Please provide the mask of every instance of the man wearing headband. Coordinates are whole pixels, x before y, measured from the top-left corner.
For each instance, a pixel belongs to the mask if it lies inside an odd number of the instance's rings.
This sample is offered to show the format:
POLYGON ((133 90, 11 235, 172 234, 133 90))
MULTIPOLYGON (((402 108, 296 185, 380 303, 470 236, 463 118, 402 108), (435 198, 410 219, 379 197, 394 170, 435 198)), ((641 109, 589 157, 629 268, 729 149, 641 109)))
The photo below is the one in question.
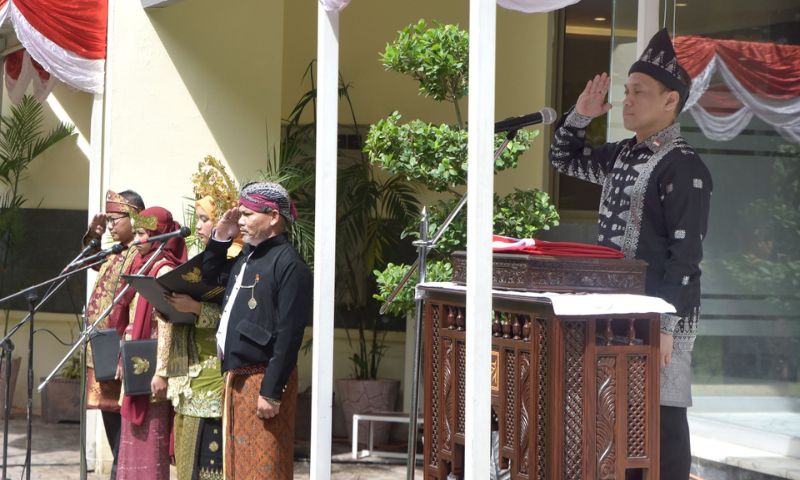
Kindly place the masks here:
POLYGON ((237 208, 226 211, 218 223, 203 255, 203 276, 207 282, 227 285, 217 337, 217 345, 222 362, 222 370, 226 372, 224 424, 225 432, 225 478, 229 480, 272 479, 293 478, 294 423, 297 386, 296 362, 305 327, 310 321, 312 298, 312 276, 304 261, 288 241, 287 226, 296 219, 296 211, 285 189, 276 183, 259 182, 246 185, 241 191, 237 208), (234 259, 227 259, 226 254, 232 240, 241 234, 245 244, 242 252, 234 259))
MULTIPOLYGON (((132 216, 144 209, 144 204, 140 195, 133 191, 129 190, 118 193, 109 190, 106 194, 105 213, 95 214, 83 239, 84 246, 93 240, 100 241, 107 228, 113 240, 127 246, 134 241, 134 233, 131 220, 132 216)), ((100 409, 105 430, 114 458, 110 479, 115 479, 119 444, 121 422, 119 401, 121 384, 119 380, 96 381, 94 371, 94 359, 90 348, 87 356, 86 403, 88 409, 100 409)), ((127 249, 122 252, 109 254, 99 269, 97 277, 85 311, 87 324, 92 324, 111 303, 118 289, 119 275, 128 267, 136 256, 132 254, 128 255, 127 249)), ((108 317, 98 324, 97 329, 113 328, 108 317)))
POLYGON ((678 62, 668 33, 664 28, 652 38, 640 59, 631 66, 625 89, 623 119, 625 127, 635 133, 634 138, 593 148, 586 140, 586 129, 593 118, 606 114, 613 107, 605 101, 610 81, 605 72, 588 81, 575 106, 560 122, 550 148, 550 163, 561 173, 601 185, 602 189, 598 223, 598 243, 621 250, 627 258, 644 259, 648 264, 646 274, 646 293, 666 300, 675 307, 677 315, 663 315, 661 326, 660 447, 661 479, 688 479, 691 463, 687 409, 691 404, 691 354, 698 329, 700 298, 700 262, 702 258, 702 241, 706 234, 712 188, 710 173, 698 155, 680 135, 680 126, 675 121, 689 94, 690 78, 678 62))

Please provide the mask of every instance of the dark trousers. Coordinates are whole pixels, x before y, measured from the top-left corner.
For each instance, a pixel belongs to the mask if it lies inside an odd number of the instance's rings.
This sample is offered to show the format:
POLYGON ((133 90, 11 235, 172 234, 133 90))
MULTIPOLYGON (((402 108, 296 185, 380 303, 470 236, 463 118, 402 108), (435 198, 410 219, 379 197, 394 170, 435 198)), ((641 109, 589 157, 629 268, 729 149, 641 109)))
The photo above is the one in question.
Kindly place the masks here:
POLYGON ((660 406, 660 480, 688 480, 691 466, 691 459, 690 436, 687 417, 687 408, 678 407, 660 406))
POLYGON ((114 460, 112 466, 110 478, 112 480, 116 479, 117 458, 119 449, 121 424, 121 416, 119 412, 111 412, 101 411, 102 415, 105 432, 111 448, 114 460))

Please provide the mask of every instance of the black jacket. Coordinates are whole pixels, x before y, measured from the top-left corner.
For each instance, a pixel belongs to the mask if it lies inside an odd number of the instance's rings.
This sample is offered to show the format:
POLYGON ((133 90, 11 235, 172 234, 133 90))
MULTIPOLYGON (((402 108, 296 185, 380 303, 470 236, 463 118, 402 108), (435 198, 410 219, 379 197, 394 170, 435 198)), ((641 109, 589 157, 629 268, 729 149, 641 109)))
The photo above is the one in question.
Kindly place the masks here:
POLYGON ((598 219, 598 243, 621 250, 628 257, 647 261, 646 293, 663 299, 675 306, 678 316, 686 317, 700 305, 700 264, 703 253, 702 245, 707 229, 713 185, 710 173, 699 156, 680 135, 680 125, 674 124, 638 144, 634 138, 596 147, 588 144, 586 132, 590 119, 579 114, 573 109, 560 120, 550 148, 550 163, 561 173, 603 186, 598 219))
POLYGON ((202 270, 205 281, 227 286, 223 306, 227 304, 230 294, 243 263, 247 261, 242 286, 256 285, 252 288, 240 288, 231 312, 227 329, 222 370, 227 371, 239 367, 265 363, 267 367, 260 390, 261 395, 273 399, 280 400, 287 381, 297 362, 298 352, 301 345, 305 326, 310 323, 313 288, 312 276, 306 264, 289 242, 285 233, 269 239, 255 247, 247 244, 237 257, 229 260, 226 255, 230 242, 216 241, 212 238, 203 254, 202 270), (257 304, 254 310, 248 306, 251 293, 257 304))

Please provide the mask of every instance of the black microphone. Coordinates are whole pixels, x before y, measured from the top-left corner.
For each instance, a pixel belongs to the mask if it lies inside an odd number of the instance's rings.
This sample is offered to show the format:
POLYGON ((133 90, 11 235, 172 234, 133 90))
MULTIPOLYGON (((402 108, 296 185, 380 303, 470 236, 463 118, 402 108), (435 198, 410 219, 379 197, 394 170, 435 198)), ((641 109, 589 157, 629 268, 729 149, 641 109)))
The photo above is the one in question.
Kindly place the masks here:
POLYGON ((96 239, 91 239, 78 255, 65 266, 61 273, 65 273, 66 272, 81 261, 81 259, 90 251, 100 247, 100 242, 96 239))
POLYGON ((78 266, 88 264, 104 258, 111 254, 117 254, 121 252, 126 248, 123 244, 117 243, 108 248, 88 257, 83 258, 74 264, 73 266, 78 266))
POLYGON ((132 243, 131 247, 143 244, 156 242, 168 240, 172 238, 179 237, 184 237, 188 236, 191 232, 190 228, 184 226, 178 230, 171 232, 163 234, 150 237, 145 241, 141 241, 137 240, 132 243))
POLYGON ((525 115, 513 117, 510 117, 495 123, 495 133, 507 131, 514 131, 527 126, 542 123, 546 125, 551 124, 556 121, 558 115, 554 109, 549 107, 544 107, 543 109, 537 112, 525 115))

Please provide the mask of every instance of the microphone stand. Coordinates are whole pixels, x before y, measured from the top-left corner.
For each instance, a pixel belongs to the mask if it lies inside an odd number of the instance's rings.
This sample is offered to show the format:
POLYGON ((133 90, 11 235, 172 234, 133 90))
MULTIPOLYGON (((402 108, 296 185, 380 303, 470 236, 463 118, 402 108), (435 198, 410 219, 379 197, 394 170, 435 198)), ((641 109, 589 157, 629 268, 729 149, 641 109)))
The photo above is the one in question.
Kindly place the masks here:
MULTIPOLYGON (((415 293, 415 324, 410 408, 409 415, 408 444, 407 471, 407 480, 414 480, 415 474, 418 427, 417 423, 418 411, 419 386, 422 334, 423 308, 423 297, 415 293)), ((427 254, 434 247, 467 202, 467 193, 465 192, 457 204, 434 234, 432 239, 428 241, 428 215, 427 210, 423 209, 420 224, 420 238, 413 243, 418 249, 418 258, 401 280, 381 307, 380 313, 385 314, 389 304, 394 300, 415 271, 419 268, 418 285, 425 282, 427 254)), ((495 150, 494 159, 496 161, 508 145, 515 137, 518 129, 508 130, 503 143, 495 150)))
POLYGON ((27 372, 27 404, 26 408, 27 422, 27 433, 25 466, 26 478, 30 479, 32 425, 33 354, 34 318, 35 312, 42 307, 45 302, 51 298, 66 281, 70 276, 100 264, 103 260, 98 261, 80 268, 64 273, 73 263, 85 254, 84 250, 56 277, 0 299, 1 303, 20 296, 25 295, 28 302, 29 312, 27 316, 11 329, 9 333, 0 341, 0 345, 5 351, 6 371, 5 380, 6 384, 3 453, 2 480, 6 480, 7 465, 8 431, 10 418, 11 396, 11 359, 14 346, 11 338, 25 323, 29 321, 29 346, 27 372), (39 299, 34 290, 46 285, 51 285, 42 300, 37 303, 39 299), (52 284, 60 280, 53 288, 52 284))
MULTIPOLYGON (((78 348, 83 348, 82 369, 84 372, 84 383, 86 372, 86 342, 89 337, 95 330, 97 325, 110 314, 114 306, 122 297, 131 286, 128 284, 117 294, 109 305, 98 317, 92 324, 83 329, 79 337, 70 349, 61 360, 41 383, 37 388, 40 393, 52 379, 61 369, 78 348)), ((85 458, 86 452, 86 429, 85 414, 86 390, 84 385, 81 394, 81 405, 84 410, 81 416, 81 434, 80 445, 81 467, 81 480, 86 480, 87 474, 86 462, 85 458)), ((166 242, 161 242, 154 254, 149 258, 136 274, 140 274, 148 269, 156 260, 166 245, 166 242)))

